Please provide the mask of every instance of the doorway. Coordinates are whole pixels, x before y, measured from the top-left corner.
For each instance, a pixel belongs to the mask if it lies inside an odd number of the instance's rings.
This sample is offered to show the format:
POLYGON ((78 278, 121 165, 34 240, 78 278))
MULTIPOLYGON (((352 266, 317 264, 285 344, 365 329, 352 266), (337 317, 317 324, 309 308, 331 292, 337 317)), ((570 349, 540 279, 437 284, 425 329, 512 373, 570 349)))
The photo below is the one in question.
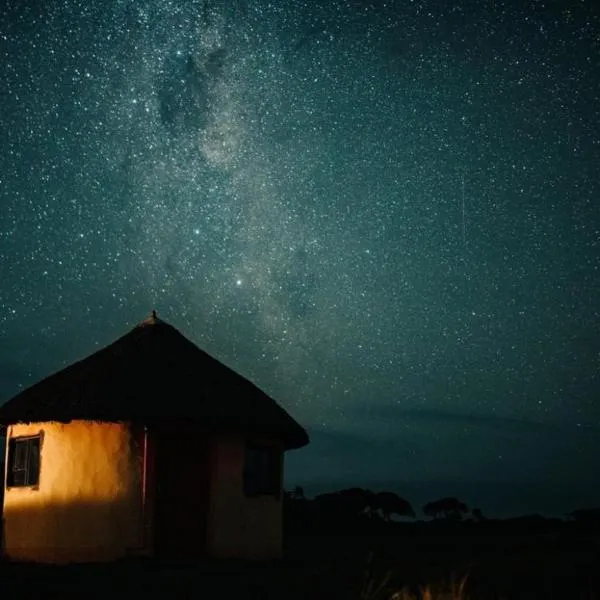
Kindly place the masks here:
POLYGON ((158 429, 155 436, 155 487, 154 538, 155 554, 157 558, 168 560, 182 560, 204 557, 206 549, 207 519, 209 496, 210 445, 206 438, 190 427, 170 427, 158 429))

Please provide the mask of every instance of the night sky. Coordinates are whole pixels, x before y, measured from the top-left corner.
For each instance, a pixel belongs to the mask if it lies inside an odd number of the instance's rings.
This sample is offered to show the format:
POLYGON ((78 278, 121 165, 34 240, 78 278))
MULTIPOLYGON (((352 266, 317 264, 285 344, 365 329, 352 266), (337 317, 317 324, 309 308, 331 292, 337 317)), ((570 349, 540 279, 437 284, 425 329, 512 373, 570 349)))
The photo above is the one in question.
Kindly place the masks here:
POLYGON ((461 498, 488 511, 535 510, 533 494, 553 496, 545 510, 571 510, 600 500, 600 10, 590 1, 471 0, 463 2, 326 0, 282 1, 85 0, 33 2, 7 0, 0 12, 0 400, 115 340, 154 310, 206 351, 255 382, 309 429, 313 444, 288 455, 288 485, 305 484, 307 491, 354 485, 396 489, 417 505, 438 489, 472 494, 461 498))

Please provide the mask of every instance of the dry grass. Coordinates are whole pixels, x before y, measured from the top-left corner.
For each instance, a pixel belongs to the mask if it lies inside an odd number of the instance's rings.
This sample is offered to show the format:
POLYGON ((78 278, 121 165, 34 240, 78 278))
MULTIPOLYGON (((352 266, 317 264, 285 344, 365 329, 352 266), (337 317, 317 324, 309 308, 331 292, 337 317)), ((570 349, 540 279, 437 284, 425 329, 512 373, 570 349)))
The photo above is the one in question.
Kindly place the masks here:
POLYGON ((409 587, 404 587, 399 590, 395 590, 392 581, 397 578, 397 573, 390 569, 378 582, 370 574, 372 557, 370 557, 369 562, 365 571, 365 583, 360 595, 360 600, 470 600, 465 593, 465 589, 469 574, 467 573, 461 578, 457 580, 453 577, 447 582, 443 582, 438 585, 419 586, 419 590, 416 594, 409 587))
POLYGON ((469 571, 458 579, 453 574, 449 581, 434 585, 419 586, 417 594, 408 587, 403 587, 398 590, 394 582, 400 580, 401 570, 388 570, 383 577, 378 578, 373 575, 374 552, 369 552, 363 578, 363 585, 360 596, 360 600, 474 600, 465 595, 465 588, 469 575, 469 571))
POLYGON ((393 593, 389 596, 389 600, 470 600, 465 594, 464 588, 466 583, 467 575, 463 579, 456 583, 452 581, 446 585, 421 587, 418 594, 414 594, 409 589, 403 589, 393 593))
POLYGON ((465 595, 465 587, 468 576, 468 574, 457 582, 452 580, 447 584, 443 584, 439 586, 426 586, 421 588, 419 594, 415 595, 408 590, 404 589, 393 593, 388 600, 468 600, 468 596, 465 595))
MULTIPOLYGON (((360 600, 478 600, 477 596, 466 594, 466 585, 468 578, 468 573, 458 580, 451 578, 449 582, 432 585, 420 586, 417 592, 407 587, 394 591, 390 585, 394 573, 390 571, 376 584, 370 579, 360 596, 360 600)), ((600 600, 600 597, 590 592, 585 596, 576 596, 582 600, 600 600)), ((498 600, 505 600, 499 597, 498 600)))

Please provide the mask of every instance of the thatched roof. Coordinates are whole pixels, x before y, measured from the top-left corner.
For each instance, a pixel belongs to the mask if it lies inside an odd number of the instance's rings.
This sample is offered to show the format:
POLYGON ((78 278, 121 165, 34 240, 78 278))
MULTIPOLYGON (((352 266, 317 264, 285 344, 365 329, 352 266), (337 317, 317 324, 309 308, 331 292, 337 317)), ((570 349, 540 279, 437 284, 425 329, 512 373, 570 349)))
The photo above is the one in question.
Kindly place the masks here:
POLYGON ((5 425, 21 422, 68 421, 79 419, 105 421, 132 421, 148 424, 175 421, 191 422, 211 431, 256 433, 282 438, 287 449, 302 447, 308 443, 308 434, 284 409, 252 383, 201 350, 173 327, 160 319, 154 313, 151 317, 108 346, 27 388, 0 407, 0 424, 5 425))

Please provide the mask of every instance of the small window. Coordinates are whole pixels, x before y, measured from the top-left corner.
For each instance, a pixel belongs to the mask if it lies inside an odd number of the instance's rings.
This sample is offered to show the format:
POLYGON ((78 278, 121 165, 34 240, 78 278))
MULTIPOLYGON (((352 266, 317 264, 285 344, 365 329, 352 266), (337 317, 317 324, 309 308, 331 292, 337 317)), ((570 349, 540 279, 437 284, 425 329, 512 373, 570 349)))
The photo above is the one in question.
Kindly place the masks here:
POLYGON ((245 451, 244 478, 244 492, 246 496, 269 495, 279 496, 281 492, 281 450, 272 446, 264 446, 252 444, 247 444, 245 451))
POLYGON ((7 487, 14 487, 37 486, 39 482, 40 464, 40 456, 41 436, 32 437, 12 438, 9 442, 9 448, 7 480, 7 487))

